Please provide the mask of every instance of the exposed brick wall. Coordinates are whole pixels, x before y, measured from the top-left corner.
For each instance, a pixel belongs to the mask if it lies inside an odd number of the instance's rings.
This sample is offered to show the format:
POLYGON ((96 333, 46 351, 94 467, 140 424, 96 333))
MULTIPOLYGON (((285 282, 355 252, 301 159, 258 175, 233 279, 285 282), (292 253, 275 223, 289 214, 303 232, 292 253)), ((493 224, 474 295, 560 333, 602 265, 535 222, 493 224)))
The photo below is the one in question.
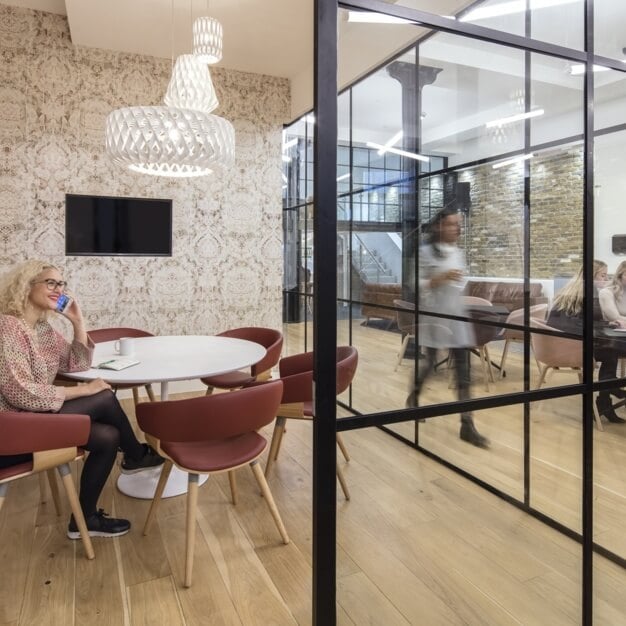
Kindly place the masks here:
MULTIPOLYGON (((574 147, 564 151, 533 158, 530 163, 531 247, 530 274, 532 278, 550 278, 575 274, 582 259, 583 211, 583 170, 582 147, 574 147)), ((523 277, 523 192, 524 188, 523 167, 521 163, 494 170, 490 164, 459 173, 459 181, 470 183, 472 205, 468 220, 467 257, 470 275, 481 276, 523 277)))

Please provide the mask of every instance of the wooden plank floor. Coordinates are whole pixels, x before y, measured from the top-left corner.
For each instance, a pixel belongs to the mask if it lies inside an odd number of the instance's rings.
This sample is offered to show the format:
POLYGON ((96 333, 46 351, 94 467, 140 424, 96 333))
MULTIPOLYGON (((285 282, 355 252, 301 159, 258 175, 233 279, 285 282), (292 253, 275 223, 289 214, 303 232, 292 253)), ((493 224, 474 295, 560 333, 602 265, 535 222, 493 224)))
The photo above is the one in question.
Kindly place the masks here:
MULTIPOLYGON (((148 538, 139 532, 150 503, 123 496, 109 480, 100 505, 133 521, 132 533, 118 539, 95 539, 96 561, 85 561, 81 545, 64 537, 68 517, 57 518, 52 502, 40 503, 37 478, 28 478, 13 486, 0 516, 0 624, 188 624, 309 624, 311 620, 311 424, 291 421, 270 484, 292 542, 284 547, 249 469, 238 471, 239 504, 232 506, 227 477, 215 476, 200 488, 193 587, 182 588, 185 532, 185 497, 165 499, 148 538)), ((347 503, 338 492, 338 623, 347 625, 454 624, 580 624, 581 551, 579 545, 375 428, 344 433, 352 458, 348 464, 340 457, 353 498, 347 503)), ((543 403, 533 411, 532 472, 535 506, 574 526, 580 523, 580 424, 576 417, 577 400, 543 403)), ((422 443, 509 492, 519 493, 521 476, 520 407, 477 414, 476 423, 492 440, 491 450, 478 450, 458 440, 458 416, 441 417, 420 425, 422 443)), ((411 374, 408 360, 393 373, 398 335, 360 327, 353 336, 361 356, 357 381, 357 401, 370 406, 401 406, 411 374)), ((596 437, 598 473, 596 530, 598 537, 626 550, 621 521, 625 519, 623 463, 626 450, 622 433, 612 424, 596 437)), ((597 556, 595 563, 596 624, 624 624, 626 571, 597 556)), ((449 392, 445 373, 434 378, 428 392, 434 401, 449 392)), ((301 329, 288 326, 287 351, 301 351, 301 329)), ((516 384, 513 362, 508 378, 494 386, 493 394, 516 384)), ((395 426, 412 434, 413 422, 395 426)))

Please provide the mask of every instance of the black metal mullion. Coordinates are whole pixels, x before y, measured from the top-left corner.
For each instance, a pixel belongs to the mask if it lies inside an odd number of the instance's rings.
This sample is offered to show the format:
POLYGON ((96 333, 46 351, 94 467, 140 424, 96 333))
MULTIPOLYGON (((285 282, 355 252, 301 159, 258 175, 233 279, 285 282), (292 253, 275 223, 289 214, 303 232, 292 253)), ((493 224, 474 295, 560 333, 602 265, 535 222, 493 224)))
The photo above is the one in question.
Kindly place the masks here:
POLYGON ((313 441, 313 622, 314 626, 334 626, 336 622, 336 394, 328 391, 336 389, 336 351, 337 335, 336 308, 337 284, 337 89, 337 0, 314 0, 314 104, 316 129, 314 136, 314 294, 314 400, 313 441))
POLYGON ((583 239, 584 294, 583 363, 583 383, 584 387, 582 427, 583 431, 582 454, 582 619, 583 626, 591 626, 593 622, 593 434, 593 375, 594 369, 593 346, 593 269, 594 247, 594 203, 593 192, 594 114, 593 110, 594 98, 593 56, 594 46, 594 11, 593 0, 585 0, 585 48, 587 55, 584 89, 584 162, 583 239))
MULTIPOLYGON (((531 200, 531 165, 527 159, 524 163, 523 234, 523 270, 524 292, 524 329, 523 352, 523 391, 530 391, 530 335, 529 331, 530 319, 530 277, 531 243, 530 222, 531 200)), ((524 501, 526 505, 530 505, 530 474, 531 470, 530 455, 530 405, 528 401, 524 401, 523 408, 523 479, 524 501)), ((532 73, 531 54, 527 49, 524 53, 525 70, 524 75, 525 83, 524 87, 525 113, 530 112, 532 103, 532 73)), ((531 119, 526 119, 524 123, 524 152, 529 153, 531 142, 531 119)), ((525 21, 525 36, 530 37, 532 33, 530 0, 526 0, 525 21)))

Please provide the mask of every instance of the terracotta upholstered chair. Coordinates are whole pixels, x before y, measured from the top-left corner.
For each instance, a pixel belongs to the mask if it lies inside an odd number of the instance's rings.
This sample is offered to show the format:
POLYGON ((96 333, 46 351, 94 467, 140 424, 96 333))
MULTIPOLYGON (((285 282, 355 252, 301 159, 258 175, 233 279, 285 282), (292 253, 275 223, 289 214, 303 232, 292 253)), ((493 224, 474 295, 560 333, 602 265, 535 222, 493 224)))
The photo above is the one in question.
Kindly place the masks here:
POLYGON ((243 327, 222 332, 217 336, 236 338, 246 340, 260 344, 266 349, 266 355, 261 361, 251 366, 250 371, 236 371, 201 379, 203 383, 208 386, 206 394, 210 395, 214 388, 226 389, 230 390, 242 387, 257 380, 265 380, 271 378, 271 369, 279 362, 283 344, 283 336, 280 331, 268 328, 258 327, 243 327))
MULTIPOLYGON (((284 543, 289 543, 289 539, 262 471, 258 465, 258 458, 266 448, 267 441, 256 431, 273 421, 282 396, 283 386, 281 381, 277 380, 249 388, 228 393, 181 400, 139 404, 136 411, 138 424, 146 434, 146 438, 159 453, 166 458, 144 528, 144 536, 148 532, 173 464, 188 474, 186 560, 184 584, 188 588, 191 584, 195 535, 195 525, 199 474, 226 472, 232 477, 232 471, 246 465, 250 465, 284 543)), ((234 504, 237 498, 232 479, 231 486, 234 504)))
MULTIPOLYGON (((154 336, 153 334, 139 329, 120 327, 113 327, 88 331, 88 334, 94 343, 101 343, 109 341, 115 341, 124 337, 131 337, 135 338, 142 337, 150 337, 154 336)), ((119 384, 114 387, 114 391, 127 389, 131 389, 133 394, 134 404, 137 405, 139 400, 138 388, 142 385, 126 384, 119 384)), ((155 400, 153 389, 151 383, 145 385, 146 391, 151 402, 155 400)))
POLYGON ((32 454, 32 459, 6 467, 0 468, 0 509, 2 508, 8 489, 9 483, 36 473, 46 471, 51 475, 51 485, 55 483, 52 469, 57 468, 65 488, 70 505, 80 533, 87 558, 92 560, 95 556, 70 471, 69 462, 74 460, 83 453, 77 448, 86 443, 89 435, 90 427, 90 420, 88 415, 59 414, 19 412, 0 412, 0 455, 7 456, 32 454))
POLYGON ((403 359, 410 340, 415 338, 415 329, 416 325, 415 312, 415 303, 404 300, 396 299, 392 303, 400 310, 396 311, 398 328, 404 335, 403 339, 394 370, 396 372, 403 359))
MULTIPOLYGON (((266 466, 265 475, 267 476, 278 455, 285 427, 286 418, 313 420, 312 402, 313 398, 313 370, 314 352, 307 352, 286 357, 280 360, 279 365, 280 379, 284 385, 282 399, 276 415, 276 421, 266 466)), ((337 348, 337 372, 336 395, 340 394, 346 390, 352 382, 356 372, 358 361, 358 353, 355 347, 349 346, 342 346, 337 348)), ((346 499, 350 498, 348 489, 341 468, 337 465, 337 475, 346 499)), ((339 433, 337 433, 337 442, 346 460, 350 459, 339 433)))
MULTIPOLYGON (((500 335, 499 339, 504 339, 505 341, 500 364, 500 369, 499 378, 503 377, 510 343, 515 342, 519 343, 524 341, 524 330, 511 329, 505 328, 500 335)), ((545 318, 548 307, 548 303, 531 306, 529 309, 529 317, 543 321, 545 318)), ((524 308, 513 310, 506 319, 507 324, 522 326, 524 322, 524 308)), ((539 364, 537 363, 539 369, 539 364)))
MULTIPOLYGON (((540 376, 537 389, 543 385, 550 370, 561 371, 571 371, 577 374, 580 383, 582 380, 583 354, 582 340, 531 332, 531 344, 540 368, 540 376)), ((531 318, 530 322, 531 328, 558 333, 562 332, 537 319, 531 318)), ((598 430, 603 430, 600 416, 594 402, 594 417, 598 430)))

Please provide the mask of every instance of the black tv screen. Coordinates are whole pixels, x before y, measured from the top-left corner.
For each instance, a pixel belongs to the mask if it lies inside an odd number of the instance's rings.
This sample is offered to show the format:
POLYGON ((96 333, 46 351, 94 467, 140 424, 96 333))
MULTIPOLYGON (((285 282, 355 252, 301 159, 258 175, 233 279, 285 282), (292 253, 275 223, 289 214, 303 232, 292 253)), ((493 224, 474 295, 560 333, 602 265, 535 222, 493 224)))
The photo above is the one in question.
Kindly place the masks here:
POLYGON ((167 199, 146 199, 66 194, 66 255, 118 255, 141 256, 172 256, 172 201, 167 199))

